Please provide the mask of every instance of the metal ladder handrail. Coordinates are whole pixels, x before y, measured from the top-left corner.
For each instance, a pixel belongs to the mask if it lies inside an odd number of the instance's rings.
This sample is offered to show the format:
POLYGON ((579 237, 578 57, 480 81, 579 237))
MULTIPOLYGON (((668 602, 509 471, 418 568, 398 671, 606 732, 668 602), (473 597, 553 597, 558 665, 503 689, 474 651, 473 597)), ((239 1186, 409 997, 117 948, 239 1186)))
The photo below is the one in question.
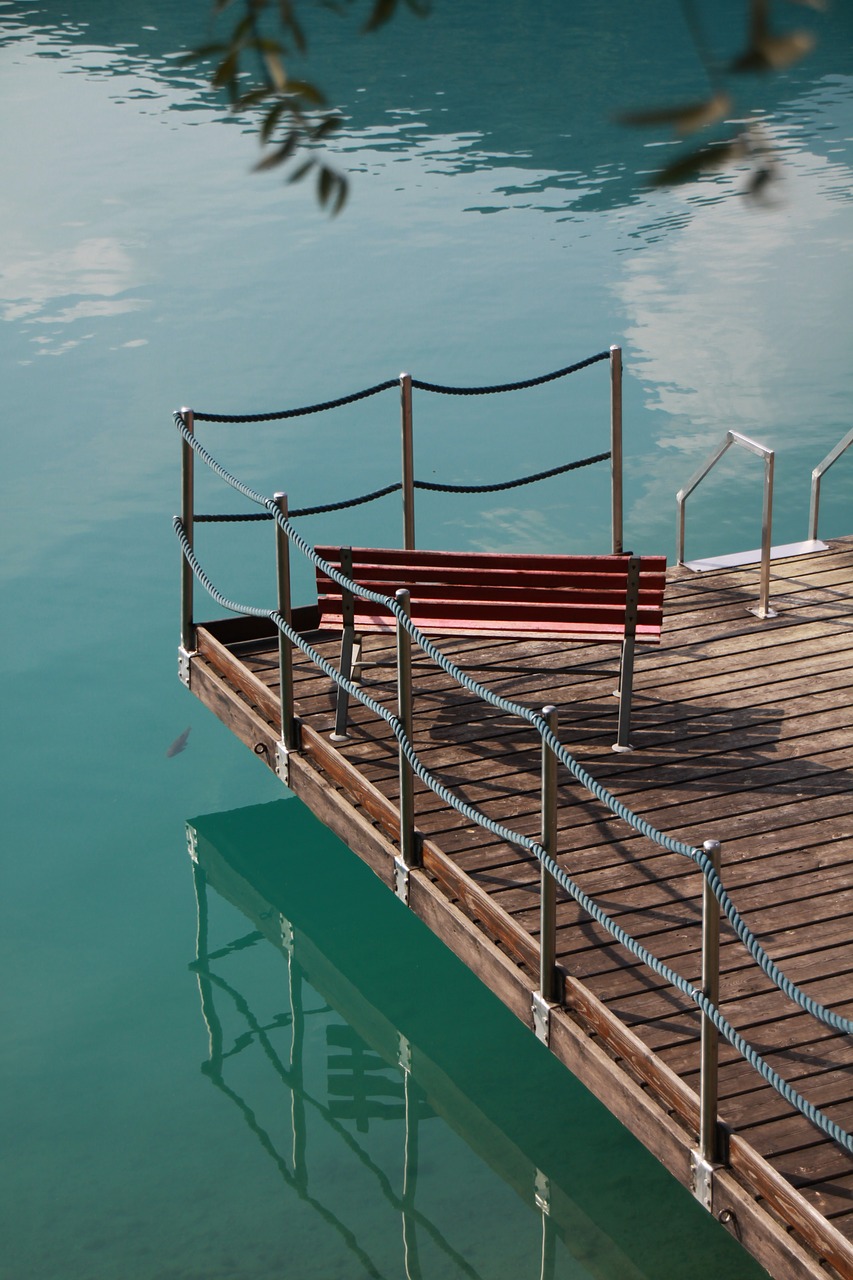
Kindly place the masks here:
POLYGON ((808 537, 812 540, 817 540, 818 517, 820 494, 820 486, 822 477, 853 442, 853 427, 842 438, 824 459, 812 470, 812 478, 808 537))
POLYGON ((685 501, 733 444, 737 444, 764 459, 765 471, 762 523, 760 589, 758 605, 751 609, 760 619, 777 616, 769 606, 769 589, 771 550, 773 484, 775 451, 739 432, 728 430, 723 442, 677 493, 676 500, 678 511, 676 546, 677 565, 684 565, 685 515, 685 501))

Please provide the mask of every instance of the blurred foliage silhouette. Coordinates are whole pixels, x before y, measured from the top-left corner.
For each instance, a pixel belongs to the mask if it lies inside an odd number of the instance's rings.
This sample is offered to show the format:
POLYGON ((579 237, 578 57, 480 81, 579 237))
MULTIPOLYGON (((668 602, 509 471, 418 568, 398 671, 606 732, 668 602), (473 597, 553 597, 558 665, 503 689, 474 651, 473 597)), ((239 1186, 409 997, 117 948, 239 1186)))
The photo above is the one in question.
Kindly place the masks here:
MULTIPOLYGON (((210 85, 225 92, 234 111, 258 112, 258 136, 264 152, 254 169, 263 171, 286 165, 287 181, 294 183, 314 174, 319 205, 335 215, 344 207, 348 191, 348 180, 327 158, 321 144, 343 125, 344 116, 329 105, 319 85, 290 75, 289 66, 294 57, 307 53, 308 42, 299 12, 318 5, 344 16, 363 8, 361 33, 373 33, 390 21, 401 7, 426 18, 430 10, 429 0, 277 0, 211 0, 214 25, 228 10, 234 21, 226 35, 195 48, 185 60, 210 62, 210 85)), ((699 0, 673 0, 673 22, 684 22, 708 85, 707 95, 696 101, 637 108, 616 117, 626 126, 670 126, 679 138, 702 132, 704 138, 650 176, 653 185, 664 186, 692 180, 702 173, 736 163, 748 168, 748 193, 762 195, 778 173, 771 139, 756 123, 744 123, 745 108, 736 101, 732 80, 783 70, 810 53, 816 38, 810 30, 780 27, 770 0, 743 0, 744 34, 733 50, 719 51, 710 45, 701 18, 699 0), (719 137, 705 134, 719 125, 719 137)), ((821 10, 824 0, 787 0, 787 4, 821 10)), ((662 80, 667 79, 663 53, 662 80)))

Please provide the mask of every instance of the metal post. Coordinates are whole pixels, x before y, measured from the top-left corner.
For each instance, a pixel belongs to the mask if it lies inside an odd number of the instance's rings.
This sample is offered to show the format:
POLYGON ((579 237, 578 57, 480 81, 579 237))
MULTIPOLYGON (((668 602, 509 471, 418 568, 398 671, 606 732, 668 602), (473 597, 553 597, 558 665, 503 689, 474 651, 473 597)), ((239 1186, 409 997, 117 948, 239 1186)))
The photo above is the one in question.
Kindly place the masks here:
MULTIPOLYGON (((181 463, 181 518, 187 540, 192 549, 194 539, 194 452, 189 443, 182 436, 181 463)), ((193 598, 194 574, 185 556, 181 556, 181 616, 180 647, 186 655, 194 652, 193 598)), ((184 408, 180 411, 187 431, 192 435, 194 431, 194 415, 192 409, 184 408)))
POLYGON ((409 373, 400 373, 399 378, 401 389, 402 462, 403 527, 404 549, 412 551, 415 547, 413 435, 412 396, 412 379, 409 373))
POLYGON ((620 664, 618 696, 620 700, 617 731, 617 740, 612 749, 620 753, 633 751, 629 741, 633 688, 634 659, 638 613, 640 566, 641 561, 640 557, 631 557, 628 566, 626 584, 625 622, 620 664))
MULTIPOLYGON (((709 1017, 703 1012, 701 1026, 700 1124, 699 1151, 701 1159, 710 1166, 718 1161, 718 1030, 709 1017)), ((702 989, 704 994, 716 1007, 719 1003, 719 974, 720 908, 719 903, 705 878, 703 889, 702 989)), ((721 850, 719 841, 709 840, 702 845, 718 875, 721 863, 721 850)))
MULTIPOLYGON (((293 654, 291 641, 279 629, 278 637, 280 692, 281 738, 285 751, 291 751, 297 746, 294 719, 293 654)), ((287 623, 291 623, 291 603, 289 537, 276 520, 277 610, 287 623)), ((288 514, 288 500, 286 494, 279 492, 273 496, 280 513, 286 518, 288 514)))
POLYGON ((611 391, 611 460, 612 554, 621 554, 623 550, 623 466, 622 443, 622 350, 617 344, 610 347, 611 391))
MULTIPOLYGON (((543 865, 541 869, 540 912, 540 997, 550 1004, 557 999, 556 941, 556 883, 552 875, 543 865)), ((553 748, 543 739, 541 757, 541 845, 552 859, 557 858, 557 760, 553 748)), ((556 735, 558 726, 558 711, 552 704, 543 708, 542 714, 552 732, 556 735)))
POLYGON ((822 475, 819 468, 814 468, 812 472, 809 519, 808 538, 813 541, 817 540, 818 521, 820 497, 820 487, 822 475))
MULTIPOLYGON (((401 745, 399 750, 400 822, 400 854, 403 865, 408 869, 419 865, 415 839, 414 822, 414 773, 401 745)), ((398 698, 398 716, 407 739, 411 744, 413 723, 411 637, 398 618, 397 627, 398 698)), ((407 616, 411 616, 410 592, 405 587, 396 591, 396 600, 407 616)))
POLYGON ((772 450, 765 457, 765 478, 762 520, 762 531, 759 605, 755 612, 760 619, 776 616, 776 612, 769 607, 771 550, 772 536, 772 509, 774 466, 775 457, 772 450))
POLYGON ((845 435, 823 460, 812 470, 812 480, 808 538, 813 541, 817 541, 818 519, 820 496, 820 488, 822 476, 853 443, 853 428, 845 435))

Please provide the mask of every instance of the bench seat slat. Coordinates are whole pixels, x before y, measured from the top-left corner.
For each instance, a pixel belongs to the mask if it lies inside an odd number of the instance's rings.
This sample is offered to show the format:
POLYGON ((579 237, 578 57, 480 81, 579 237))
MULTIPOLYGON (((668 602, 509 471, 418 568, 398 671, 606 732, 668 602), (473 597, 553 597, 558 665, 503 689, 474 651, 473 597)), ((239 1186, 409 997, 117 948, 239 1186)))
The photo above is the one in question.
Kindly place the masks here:
MULTIPOLYGON (((489 600, 461 600, 454 598, 423 599, 412 595, 411 604, 413 620, 456 619, 460 622, 497 621, 519 631, 536 624, 553 625, 559 629, 566 625, 616 626, 624 630, 625 604, 582 604, 553 601, 540 602, 489 600)), ((355 598, 355 618, 390 617, 392 624, 394 619, 380 606, 355 598)), ((641 606, 638 610, 638 622, 650 627, 661 627, 662 616, 660 608, 641 606)), ((321 603, 321 617, 341 613, 339 598, 321 603)))
MULTIPOLYGON (((589 643, 622 641, 625 631, 624 624, 543 620, 529 619, 515 624, 499 615, 493 620, 479 616, 463 619, 455 612, 448 616, 423 617, 413 611, 413 622, 423 633, 462 636, 469 635, 487 638, 532 638, 562 640, 574 639, 589 643)), ((394 616, 383 613, 356 613, 354 621, 355 632, 394 632, 396 625, 394 616)), ((636 643, 656 644, 660 642, 660 626, 654 625, 648 626, 638 623, 636 633, 636 643)), ((341 612, 321 614, 320 627, 339 630, 344 626, 341 612)))

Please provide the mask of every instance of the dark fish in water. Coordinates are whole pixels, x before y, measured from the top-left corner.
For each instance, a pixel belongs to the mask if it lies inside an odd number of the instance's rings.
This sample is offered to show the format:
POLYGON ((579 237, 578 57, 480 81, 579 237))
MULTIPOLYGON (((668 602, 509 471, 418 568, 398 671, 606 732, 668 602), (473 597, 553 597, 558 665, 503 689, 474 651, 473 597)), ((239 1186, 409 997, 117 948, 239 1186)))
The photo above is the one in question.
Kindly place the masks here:
POLYGON ((186 747, 191 728, 189 725, 175 740, 169 747, 166 752, 166 757, 170 758, 182 752, 186 747))

